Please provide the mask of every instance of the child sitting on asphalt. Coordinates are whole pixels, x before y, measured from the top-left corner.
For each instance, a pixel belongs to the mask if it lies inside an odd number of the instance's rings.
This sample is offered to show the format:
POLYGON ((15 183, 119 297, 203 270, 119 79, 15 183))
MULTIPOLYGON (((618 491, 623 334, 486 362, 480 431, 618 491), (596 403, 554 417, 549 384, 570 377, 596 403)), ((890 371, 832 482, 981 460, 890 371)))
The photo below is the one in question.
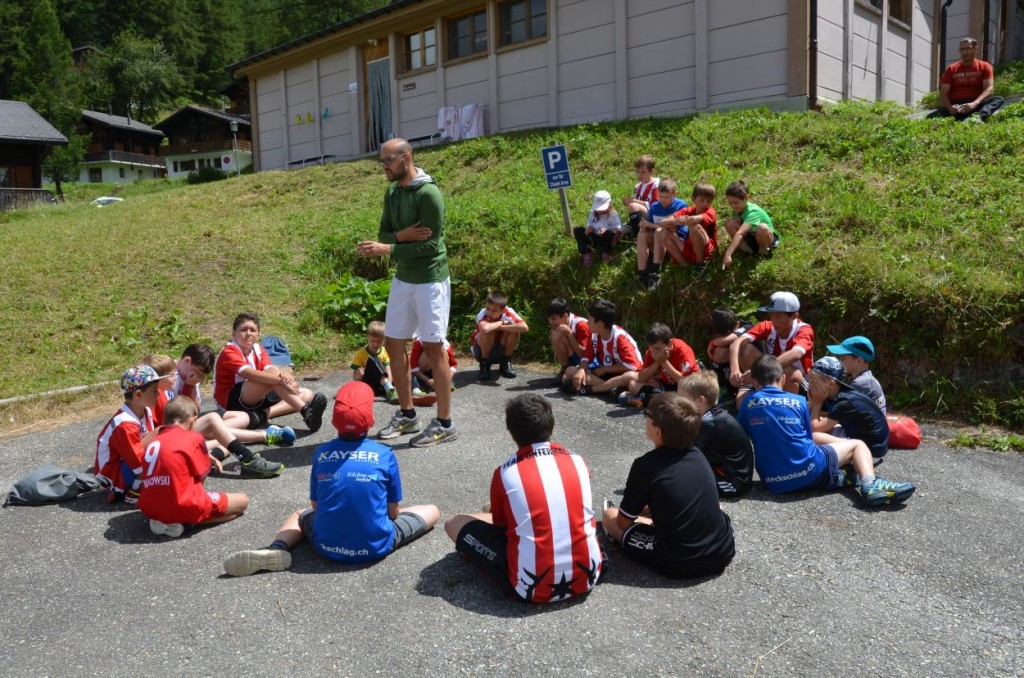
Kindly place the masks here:
POLYGON ((889 424, 885 415, 870 397, 852 387, 839 360, 831 356, 826 356, 815 362, 809 375, 808 397, 812 427, 817 442, 822 434, 862 440, 870 449, 875 467, 881 463, 889 448, 889 424))
POLYGON ((780 291, 772 294, 768 305, 758 309, 759 313, 767 313, 769 319, 759 323, 733 341, 729 348, 730 382, 734 387, 750 386, 750 365, 761 355, 761 351, 754 347, 754 343, 763 341, 767 352, 775 356, 784 369, 786 377, 786 390, 795 393, 800 391, 813 362, 814 330, 810 325, 801 321, 799 317, 800 303, 798 297, 790 292, 780 291))
MULTIPOLYGON (((294 431, 289 427, 268 426, 266 430, 249 430, 232 428, 218 412, 209 412, 197 419, 192 429, 204 436, 211 454, 219 463, 225 460, 229 452, 237 457, 240 463, 240 474, 244 477, 270 478, 280 475, 284 468, 284 464, 268 461, 258 454, 249 450, 244 443, 262 443, 274 445, 292 445, 296 438, 294 431)), ((143 359, 143 364, 149 365, 162 377, 174 377, 161 379, 158 385, 158 399, 153 411, 155 427, 164 425, 164 410, 168 402, 179 395, 173 389, 180 384, 188 385, 188 381, 194 381, 190 390, 191 396, 184 396, 194 403, 198 413, 199 407, 198 383, 206 376, 189 358, 190 371, 189 379, 184 379, 176 369, 177 365, 170 357, 162 355, 150 355, 143 359)), ((212 363, 212 352, 207 345, 198 344, 202 349, 187 348, 186 353, 204 355, 208 352, 212 363)), ((249 421, 247 415, 241 412, 223 413, 237 423, 249 421)))
POLYGON ((653 290, 660 284, 660 270, 665 254, 664 246, 658 235, 661 230, 666 228, 674 231, 683 223, 683 219, 673 216, 688 205, 685 201, 676 197, 676 182, 670 179, 662 179, 658 186, 658 199, 651 203, 647 215, 640 222, 640 228, 636 239, 637 271, 638 282, 646 289, 653 290))
POLYGON ((627 389, 620 394, 618 399, 620 404, 644 407, 651 396, 658 393, 677 389, 677 384, 687 375, 699 371, 700 367, 690 346, 681 339, 673 337, 670 328, 662 323, 653 323, 649 329, 646 337, 648 346, 643 358, 643 365, 636 378, 628 381, 627 389))
POLYGON ((193 400, 185 396, 176 396, 169 401, 164 409, 165 422, 146 447, 143 460, 142 487, 138 507, 149 520, 150 529, 155 534, 175 538, 183 535, 186 525, 206 525, 230 521, 242 515, 249 506, 248 497, 242 493, 224 493, 207 491, 203 484, 213 465, 219 469, 219 461, 209 455, 204 436, 193 429, 197 419, 198 410, 193 400))
POLYGON ((628 222, 623 230, 636 238, 639 234, 641 221, 647 218, 649 212, 650 204, 658 200, 658 189, 660 178, 652 176, 657 162, 651 155, 642 155, 636 159, 634 165, 638 181, 631 196, 626 196, 623 201, 628 217, 628 222))
POLYGON ((549 401, 539 394, 528 393, 507 401, 505 425, 519 449, 494 471, 490 486, 490 504, 482 513, 452 516, 445 522, 445 531, 461 555, 490 576, 507 596, 534 603, 556 602, 585 595, 599 582, 605 570, 605 558, 596 535, 589 468, 581 457, 551 440, 555 420, 549 401))
MULTIPOLYGON (((719 401, 735 399, 738 391, 737 387, 730 383, 730 346, 754 326, 747 320, 738 318, 730 308, 716 308, 711 315, 712 335, 707 348, 707 354, 712 371, 717 375, 719 387, 719 401)), ((760 346, 750 344, 740 349, 740 364, 752 364, 761 353, 762 342, 760 346), (750 355, 744 355, 744 351, 755 351, 750 355)))
POLYGON ((586 319, 572 313, 566 300, 561 298, 553 298, 546 309, 546 315, 550 328, 550 339, 552 350, 561 369, 553 382, 555 387, 560 387, 567 368, 578 366, 590 346, 591 334, 589 324, 586 319))
POLYGON ((664 576, 685 579, 718 575, 724 571, 735 555, 734 537, 729 517, 721 509, 716 491, 715 477, 704 455, 693 446, 701 424, 701 416, 695 404, 674 392, 667 392, 653 397, 645 413, 645 435, 656 447, 635 460, 630 468, 620 508, 615 508, 607 499, 603 517, 604 528, 609 537, 619 544, 628 557, 653 567, 664 576))
POLYGON ((713 204, 716 194, 715 186, 706 182, 699 182, 694 186, 691 196, 691 204, 672 215, 673 219, 678 221, 676 228, 663 228, 659 234, 661 245, 676 263, 683 266, 704 266, 714 255, 717 250, 717 217, 713 204))
POLYGON ((871 451, 863 441, 855 439, 843 439, 823 434, 814 435, 806 399, 798 394, 786 392, 782 387, 787 378, 776 356, 766 355, 758 359, 750 369, 755 390, 740 404, 737 419, 752 440, 758 474, 772 493, 785 493, 808 489, 835 490, 851 485, 857 487, 863 504, 870 507, 907 501, 916 489, 912 483, 897 483, 875 476, 871 451), (852 465, 850 472, 842 467, 852 465))
POLYGON ((780 239, 771 219, 761 207, 749 200, 749 189, 743 181, 734 181, 727 187, 726 194, 727 200, 733 212, 733 216, 726 221, 725 228, 731 240, 723 258, 723 270, 731 266, 734 252, 738 249, 754 254, 759 254, 765 258, 770 258, 780 243, 780 239))
POLYGON ((593 261, 595 252, 599 254, 604 262, 608 262, 611 258, 611 253, 622 232, 622 225, 618 214, 611 204, 611 197, 608 191, 600 190, 595 193, 585 227, 574 227, 574 234, 584 267, 589 267, 593 261))
POLYGON ((243 312, 234 319, 231 342, 227 343, 216 358, 214 377, 214 399, 223 411, 244 411, 249 417, 248 429, 264 428, 269 419, 295 412, 299 413, 310 432, 318 431, 322 423, 322 415, 327 403, 325 395, 298 386, 290 370, 274 366, 259 342, 260 326, 258 315, 243 312))
MULTIPOLYGON (((410 355, 411 374, 416 379, 413 391, 415 405, 430 405, 434 402, 427 402, 422 398, 424 394, 434 393, 435 385, 432 369, 425 357, 423 344, 420 338, 413 339, 410 355)), ((453 380, 458 367, 458 363, 452 346, 445 338, 442 343, 447 360, 450 375, 453 380)), ((456 389, 453 382, 450 387, 451 392, 456 389)))
POLYGON ((510 359, 520 339, 520 335, 528 331, 527 323, 507 304, 507 296, 499 291, 493 291, 487 295, 485 307, 476 315, 476 326, 471 336, 471 353, 479 363, 479 381, 489 381, 492 377, 491 367, 495 363, 499 363, 499 374, 505 378, 516 378, 517 374, 512 367, 510 359))
POLYGON ((827 345, 828 352, 836 356, 844 369, 850 377, 849 386, 871 398, 885 415, 887 408, 886 399, 882 387, 869 368, 869 363, 875 358, 875 350, 871 341, 866 337, 858 335, 843 340, 839 345, 827 345))
POLYGON ((155 407, 159 396, 157 382, 171 377, 161 377, 148 365, 138 365, 128 369, 121 376, 120 385, 124 398, 121 408, 104 426, 97 439, 97 448, 93 473, 107 493, 108 504, 122 498, 129 504, 137 504, 142 481, 141 476, 143 470, 144 438, 156 429, 152 411, 155 407))
POLYGON ((679 383, 678 392, 696 405, 701 415, 701 423, 695 446, 706 456, 714 474, 720 498, 737 498, 748 492, 752 484, 754 465, 753 450, 748 436, 733 416, 715 403, 719 392, 718 379, 711 371, 701 371, 683 378, 679 383))
POLYGON ((615 325, 616 307, 611 301, 598 298, 590 305, 588 323, 592 329, 591 341, 580 363, 565 370, 561 389, 571 395, 588 395, 592 393, 606 393, 615 388, 624 388, 631 380, 636 379, 642 364, 636 342, 622 327, 615 325))
POLYGON ((246 576, 261 571, 281 571, 290 567, 292 559, 290 551, 305 537, 320 556, 343 563, 363 563, 378 560, 427 533, 441 517, 438 508, 432 505, 400 506, 403 495, 398 463, 391 447, 366 438, 374 422, 372 389, 363 382, 347 382, 336 393, 332 422, 340 437, 316 448, 310 475, 310 508, 295 511, 283 523, 273 542, 267 548, 235 552, 224 561, 224 570, 230 576, 246 576))
POLYGON ((397 391, 392 384, 393 380, 391 374, 390 359, 384 346, 384 323, 380 321, 372 321, 367 325, 366 336, 367 344, 356 351, 352 359, 350 367, 353 371, 352 377, 353 381, 361 381, 369 385, 373 390, 376 397, 384 398, 391 404, 397 403, 398 397, 397 391))

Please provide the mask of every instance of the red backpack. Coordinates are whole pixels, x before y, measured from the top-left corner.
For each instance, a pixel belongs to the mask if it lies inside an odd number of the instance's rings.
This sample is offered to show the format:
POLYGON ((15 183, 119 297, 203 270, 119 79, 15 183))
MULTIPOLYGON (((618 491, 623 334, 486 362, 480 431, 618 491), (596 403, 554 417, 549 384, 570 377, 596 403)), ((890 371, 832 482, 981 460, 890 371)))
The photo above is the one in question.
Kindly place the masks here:
POLYGON ((898 415, 887 415, 890 433, 889 438, 889 447, 896 449, 916 449, 920 446, 922 439, 921 431, 918 425, 914 419, 908 416, 898 415))

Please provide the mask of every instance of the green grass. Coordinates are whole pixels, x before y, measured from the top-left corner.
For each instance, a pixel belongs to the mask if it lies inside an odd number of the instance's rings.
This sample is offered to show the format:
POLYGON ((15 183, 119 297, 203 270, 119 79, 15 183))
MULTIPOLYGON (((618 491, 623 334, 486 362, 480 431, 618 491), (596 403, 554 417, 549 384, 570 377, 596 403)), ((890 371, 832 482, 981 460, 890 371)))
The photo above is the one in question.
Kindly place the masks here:
POLYGON ((1016 434, 1006 434, 978 433, 974 434, 964 433, 956 436, 948 443, 955 447, 984 448, 1002 452, 1015 451, 1019 453, 1024 453, 1024 437, 1016 434))
MULTIPOLYGON (((452 341, 462 349, 488 288, 501 288, 532 327, 521 346, 526 357, 549 361, 544 307, 552 296, 567 296, 579 312, 597 295, 618 303, 624 324, 641 341, 651 321, 665 321, 701 355, 708 338, 710 310, 721 304, 749 313, 777 289, 792 289, 803 300, 803 316, 816 327, 819 349, 852 333, 868 334, 880 352, 874 368, 895 406, 980 421, 1024 424, 1024 392, 1020 388, 1024 347, 1024 209, 1019 194, 1024 178, 1024 120, 1012 117, 982 125, 906 120, 907 109, 891 105, 844 103, 817 113, 774 113, 762 109, 671 120, 655 119, 532 131, 478 139, 417 152, 417 162, 437 179, 447 200, 447 238, 453 275, 452 341), (702 282, 672 266, 656 294, 639 292, 630 250, 608 264, 580 270, 573 241, 564 235, 557 193, 546 191, 538 149, 552 143, 566 143, 575 184, 568 192, 574 221, 584 220, 592 192, 605 188, 618 198, 633 189, 632 158, 649 151, 659 160, 656 174, 678 180, 684 197, 701 177, 717 185, 720 221, 728 214, 723 188, 742 177, 782 230, 782 248, 769 262, 740 257, 728 272, 716 268, 702 282)), ((352 312, 380 290, 345 277, 387 278, 383 262, 356 258, 354 243, 375 236, 385 182, 377 162, 363 160, 292 172, 269 172, 186 188, 176 181, 141 184, 120 204, 100 209, 78 202, 0 216, 0 246, 11 254, 1 282, 0 397, 114 378, 127 365, 150 351, 176 353, 187 340, 207 339, 217 347, 228 338, 231 318, 244 309, 261 314, 265 332, 284 335, 300 363, 345 367, 367 316, 352 312)))

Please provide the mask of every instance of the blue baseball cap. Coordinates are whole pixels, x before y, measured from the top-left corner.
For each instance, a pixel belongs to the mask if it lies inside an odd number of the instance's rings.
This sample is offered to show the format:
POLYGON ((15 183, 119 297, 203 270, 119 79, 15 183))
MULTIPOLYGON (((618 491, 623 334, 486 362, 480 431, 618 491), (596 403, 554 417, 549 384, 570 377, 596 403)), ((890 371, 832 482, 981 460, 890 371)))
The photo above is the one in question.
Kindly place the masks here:
POLYGON ((820 373, 836 382, 841 386, 849 387, 849 385, 846 380, 846 376, 844 368, 837 358, 831 356, 827 356, 819 359, 812 364, 812 371, 820 373))
POLYGON ((828 345, 826 350, 835 355, 853 355, 861 358, 869 362, 873 360, 875 355, 875 350, 871 341, 866 337, 858 335, 844 339, 839 345, 828 345))

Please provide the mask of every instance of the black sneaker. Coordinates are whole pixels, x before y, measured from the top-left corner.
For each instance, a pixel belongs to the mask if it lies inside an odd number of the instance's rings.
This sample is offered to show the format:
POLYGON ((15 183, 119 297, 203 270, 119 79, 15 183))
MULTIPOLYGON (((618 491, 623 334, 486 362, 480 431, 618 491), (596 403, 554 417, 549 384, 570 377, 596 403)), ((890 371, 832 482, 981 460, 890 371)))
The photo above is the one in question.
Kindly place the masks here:
POLYGON ((327 405, 327 398, 321 393, 316 393, 312 401, 306 406, 305 411, 302 415, 303 420, 310 432, 316 432, 322 427, 322 417, 327 405))
POLYGON ((284 464, 269 461, 265 459, 258 453, 253 453, 249 459, 240 462, 240 474, 242 477, 265 478, 270 478, 279 476, 285 467, 284 464))
POLYGON ((646 285, 648 291, 653 291, 657 289, 660 283, 661 278, 659 273, 648 274, 646 285))
POLYGON ((479 370, 478 381, 490 381, 492 378, 491 364, 488 362, 481 362, 479 365, 479 370))
POLYGON ((640 287, 644 290, 649 289, 649 277, 645 270, 644 272, 637 273, 637 281, 640 287))
POLYGON ((517 377, 517 374, 511 365, 510 359, 506 358, 500 362, 499 373, 503 378, 513 379, 517 377))

